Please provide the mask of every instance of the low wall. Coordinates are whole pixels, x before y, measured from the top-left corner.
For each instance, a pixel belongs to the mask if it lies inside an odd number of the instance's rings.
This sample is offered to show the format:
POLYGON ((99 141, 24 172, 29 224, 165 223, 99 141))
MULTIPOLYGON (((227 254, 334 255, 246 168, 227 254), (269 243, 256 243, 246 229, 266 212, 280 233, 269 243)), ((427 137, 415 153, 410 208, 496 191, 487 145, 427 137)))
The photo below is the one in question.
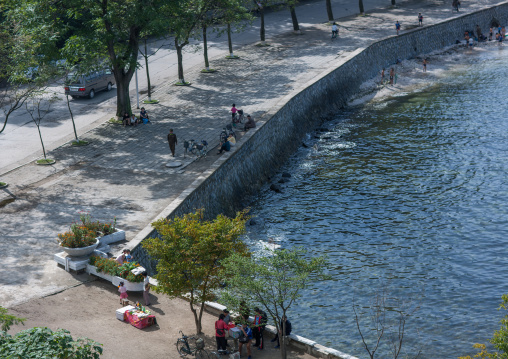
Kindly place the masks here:
MULTIPOLYGON (((382 68, 387 68, 395 63, 397 59, 408 59, 443 48, 463 39, 464 31, 472 31, 478 24, 486 33, 494 21, 506 25, 508 18, 508 3, 503 3, 493 7, 406 32, 399 36, 392 36, 376 42, 365 48, 358 49, 337 63, 337 67, 326 71, 311 81, 300 86, 283 98, 258 121, 258 127, 247 132, 232 151, 223 155, 156 218, 170 218, 191 212, 198 208, 205 208, 207 217, 211 218, 220 213, 232 214, 241 208, 242 200, 256 193, 300 145, 305 134, 311 131, 323 121, 323 108, 335 114, 359 89, 362 83, 376 76, 382 68)), ((322 346, 310 340, 293 335, 289 343, 316 356, 327 358, 353 358, 345 354, 322 346)), ((140 244, 146 238, 158 236, 149 224, 130 243, 132 253, 152 275, 155 271, 155 264, 148 256, 140 244)))
MULTIPOLYGON (((506 25, 508 18, 508 2, 441 22, 434 25, 417 28, 406 32, 398 36, 392 36, 375 42, 365 48, 360 48, 337 62, 337 67, 331 68, 307 83, 295 88, 292 92, 283 98, 258 121, 258 127, 247 132, 232 151, 223 155, 156 218, 170 218, 191 212, 198 208, 205 208, 205 214, 209 219, 220 213, 232 214, 240 209, 243 200, 256 193, 300 145, 304 135, 312 130, 322 122, 323 108, 334 114, 359 90, 361 84, 378 75, 381 68, 387 68, 395 63, 397 59, 408 59, 443 48, 463 39, 464 30, 472 31, 477 24, 486 32, 494 21, 506 25)), ((155 271, 155 264, 150 259, 140 244, 144 238, 158 236, 149 224, 130 243, 132 253, 152 275, 155 271)))

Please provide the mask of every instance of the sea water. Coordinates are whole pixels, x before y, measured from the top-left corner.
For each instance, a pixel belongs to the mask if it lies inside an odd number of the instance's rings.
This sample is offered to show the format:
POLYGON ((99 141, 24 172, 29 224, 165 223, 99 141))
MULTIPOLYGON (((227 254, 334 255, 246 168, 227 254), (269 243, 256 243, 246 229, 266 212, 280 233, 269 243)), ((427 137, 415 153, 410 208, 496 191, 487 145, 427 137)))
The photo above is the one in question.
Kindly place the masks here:
POLYGON ((254 250, 260 250, 267 244, 288 248, 302 245, 309 250, 309 255, 327 255, 332 280, 312 283, 289 313, 295 333, 360 358, 368 357, 358 332, 353 305, 358 309, 361 328, 372 349, 375 333, 367 315, 376 296, 387 298, 387 328, 376 357, 390 358, 390 333, 398 329, 397 316, 401 311, 412 315, 407 317, 402 351, 411 354, 422 352, 421 358, 452 358, 473 353, 472 343, 485 343, 499 326, 498 321, 504 313, 497 310, 502 294, 508 293, 508 223, 508 49, 491 46, 490 50, 466 53, 457 64, 426 89, 343 110, 324 126, 329 130, 310 134, 306 140, 309 148, 302 147, 282 169, 293 174, 281 195, 266 189, 253 200, 251 214, 258 218, 257 224, 249 228, 248 241, 254 250))

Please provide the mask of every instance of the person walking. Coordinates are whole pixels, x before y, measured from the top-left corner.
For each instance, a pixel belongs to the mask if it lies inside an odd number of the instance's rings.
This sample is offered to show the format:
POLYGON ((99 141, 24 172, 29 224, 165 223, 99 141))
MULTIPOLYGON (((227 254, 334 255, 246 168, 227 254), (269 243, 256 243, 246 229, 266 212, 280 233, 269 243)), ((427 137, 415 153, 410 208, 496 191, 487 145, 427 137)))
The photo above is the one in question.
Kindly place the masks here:
POLYGON ((175 157, 175 147, 177 143, 177 136, 173 133, 173 129, 170 129, 167 137, 170 149, 173 157, 175 157))
POLYGON ((339 30, 337 25, 334 21, 333 23, 332 28, 332 39, 336 38, 338 36, 339 30))
POLYGON ((421 13, 420 12, 418 16, 419 26, 423 26, 423 17, 421 13))
POLYGON ((390 80, 390 85, 393 85, 394 81, 395 71, 393 67, 390 70, 389 76, 390 80))
POLYGON ((423 60, 423 72, 426 72, 427 66, 427 62, 425 58, 423 60))
POLYGON ((399 35, 399 33, 401 26, 399 22, 397 20, 395 26, 397 35, 399 35))

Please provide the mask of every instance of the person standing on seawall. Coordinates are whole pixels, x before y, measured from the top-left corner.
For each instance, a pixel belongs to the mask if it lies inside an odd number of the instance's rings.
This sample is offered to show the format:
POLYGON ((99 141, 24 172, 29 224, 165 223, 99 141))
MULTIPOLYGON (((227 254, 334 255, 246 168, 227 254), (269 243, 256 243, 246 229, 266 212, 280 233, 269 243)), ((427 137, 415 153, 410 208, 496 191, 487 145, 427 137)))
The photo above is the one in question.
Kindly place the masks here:
POLYGON ((170 149, 173 157, 175 157, 175 147, 177 143, 177 136, 173 133, 173 129, 170 129, 170 131, 167 137, 170 149))
POLYGON ((397 35, 399 35, 399 33, 401 26, 399 22, 397 20, 395 26, 397 35))
POLYGON ((419 26, 423 26, 423 17, 421 13, 420 12, 418 16, 419 26))
POLYGON ((425 58, 423 60, 423 72, 426 72, 427 68, 427 62, 425 58))

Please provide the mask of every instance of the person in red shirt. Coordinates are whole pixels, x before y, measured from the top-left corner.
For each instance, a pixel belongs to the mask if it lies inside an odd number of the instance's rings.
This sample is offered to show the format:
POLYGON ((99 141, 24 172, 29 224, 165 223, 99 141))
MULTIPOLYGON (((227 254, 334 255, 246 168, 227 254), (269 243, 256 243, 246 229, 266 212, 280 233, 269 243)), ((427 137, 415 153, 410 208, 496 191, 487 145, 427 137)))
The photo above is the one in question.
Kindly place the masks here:
POLYGON ((225 317, 224 314, 220 314, 219 319, 215 323, 216 336, 217 348, 218 351, 226 351, 226 344, 227 344, 225 336, 226 332, 227 329, 228 331, 228 327, 224 320, 225 317))

